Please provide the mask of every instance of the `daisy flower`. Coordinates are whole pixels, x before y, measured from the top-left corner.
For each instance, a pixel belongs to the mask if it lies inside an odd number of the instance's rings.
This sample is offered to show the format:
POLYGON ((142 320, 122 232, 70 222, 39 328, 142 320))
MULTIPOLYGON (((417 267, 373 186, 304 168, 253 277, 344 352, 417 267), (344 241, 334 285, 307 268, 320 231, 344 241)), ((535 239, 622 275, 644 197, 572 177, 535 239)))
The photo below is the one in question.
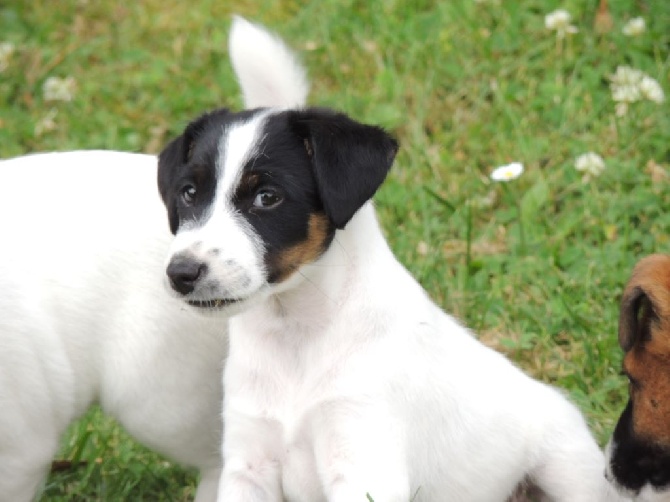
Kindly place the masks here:
POLYGON ((504 181, 506 182, 517 178, 523 173, 524 169, 523 165, 519 162, 514 162, 507 165, 499 166, 492 172, 490 176, 493 181, 504 181))

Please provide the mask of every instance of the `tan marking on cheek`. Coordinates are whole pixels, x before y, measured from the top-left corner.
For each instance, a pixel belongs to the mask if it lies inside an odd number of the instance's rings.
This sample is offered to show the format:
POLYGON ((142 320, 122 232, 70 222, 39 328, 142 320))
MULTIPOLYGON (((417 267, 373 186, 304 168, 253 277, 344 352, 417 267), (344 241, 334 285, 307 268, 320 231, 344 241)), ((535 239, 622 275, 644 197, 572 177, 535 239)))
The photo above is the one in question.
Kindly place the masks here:
POLYGON ((329 236, 329 222, 327 217, 321 213, 315 213, 310 216, 308 224, 308 230, 306 239, 288 248, 277 255, 275 261, 275 268, 277 275, 276 282, 281 282, 287 279, 302 265, 313 262, 324 252, 326 243, 329 236))

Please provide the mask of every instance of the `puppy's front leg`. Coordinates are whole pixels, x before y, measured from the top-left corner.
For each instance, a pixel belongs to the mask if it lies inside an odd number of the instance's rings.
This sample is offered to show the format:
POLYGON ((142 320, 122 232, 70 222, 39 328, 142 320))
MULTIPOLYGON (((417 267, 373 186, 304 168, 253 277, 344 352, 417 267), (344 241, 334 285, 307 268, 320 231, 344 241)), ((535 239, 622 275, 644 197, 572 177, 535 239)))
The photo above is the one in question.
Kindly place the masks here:
POLYGON ((281 434, 278 430, 278 425, 269 420, 249 417, 238 413, 228 412, 226 417, 223 452, 224 456, 224 467, 219 486, 218 502, 279 502, 283 500, 281 488, 281 470, 278 443, 281 434))
POLYGON ((408 502, 410 498, 409 475, 405 452, 404 430, 398 423, 394 423, 383 409, 372 409, 345 401, 325 403, 313 417, 312 431, 316 431, 314 448, 317 466, 326 497, 329 502, 367 502, 372 499, 376 502, 408 502))

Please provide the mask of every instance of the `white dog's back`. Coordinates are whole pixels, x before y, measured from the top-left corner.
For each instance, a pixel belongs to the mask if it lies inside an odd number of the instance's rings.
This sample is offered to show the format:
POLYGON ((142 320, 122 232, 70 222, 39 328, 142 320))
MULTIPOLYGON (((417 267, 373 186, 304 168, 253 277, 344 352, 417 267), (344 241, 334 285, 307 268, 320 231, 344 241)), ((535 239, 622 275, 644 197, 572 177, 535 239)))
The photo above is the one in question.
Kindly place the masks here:
POLYGON ((29 500, 44 476, 65 427, 97 400, 141 442, 188 465, 218 469, 220 454, 215 446, 220 436, 221 371, 225 354, 225 325, 193 316, 165 291, 163 259, 170 239, 155 185, 156 160, 154 156, 97 151, 33 155, 0 162, 3 185, 11 187, 0 202, 7 217, 3 223, 3 242, 0 254, 0 398, 0 491, 3 500, 29 500))

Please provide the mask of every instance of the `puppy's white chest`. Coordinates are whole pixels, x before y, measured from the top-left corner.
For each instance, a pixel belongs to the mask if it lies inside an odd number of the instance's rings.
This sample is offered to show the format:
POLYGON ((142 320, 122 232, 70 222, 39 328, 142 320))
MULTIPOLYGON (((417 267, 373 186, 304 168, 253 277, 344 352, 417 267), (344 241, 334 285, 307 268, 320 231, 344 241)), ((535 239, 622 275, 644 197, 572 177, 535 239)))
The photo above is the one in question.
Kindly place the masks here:
MULTIPOLYGON (((300 345, 290 343, 286 333, 290 330, 273 332, 252 330, 253 322, 240 323, 246 330, 242 332, 236 331, 238 319, 234 317, 232 324, 231 350, 235 356, 227 367, 226 384, 228 388, 228 426, 234 426, 232 421, 241 417, 256 430, 250 436, 265 436, 265 432, 274 436, 275 440, 270 442, 269 457, 278 459, 279 477, 284 499, 288 502, 314 502, 325 501, 322 478, 315 456, 315 444, 330 402, 340 394, 341 376, 337 366, 333 367, 331 360, 324 356, 324 348, 317 337, 309 338, 309 342, 300 345)), ((334 360, 339 357, 331 352, 334 360)))
POLYGON ((285 446, 285 455, 282 465, 282 484, 285 500, 289 502, 311 501, 320 502, 326 500, 322 490, 320 479, 317 471, 313 444, 305 438, 305 431, 297 431, 297 436, 288 442, 285 446))

